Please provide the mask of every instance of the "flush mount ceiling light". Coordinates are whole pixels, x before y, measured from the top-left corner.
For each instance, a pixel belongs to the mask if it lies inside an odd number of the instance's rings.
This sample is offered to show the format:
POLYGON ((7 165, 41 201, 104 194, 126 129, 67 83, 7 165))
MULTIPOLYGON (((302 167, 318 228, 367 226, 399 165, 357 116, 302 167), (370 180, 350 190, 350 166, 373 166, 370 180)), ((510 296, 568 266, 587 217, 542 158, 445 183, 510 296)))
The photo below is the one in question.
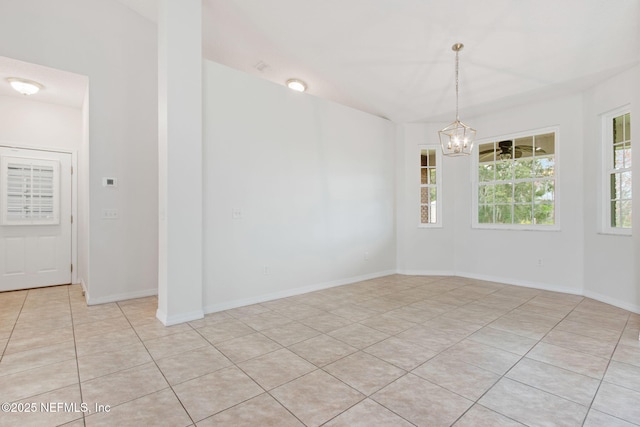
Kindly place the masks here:
POLYGON ((44 88, 44 86, 37 82, 21 78, 13 77, 7 79, 8 83, 9 82, 13 89, 24 95, 31 95, 35 94, 40 90, 44 88))
POLYGON ((307 88, 307 87, 306 83, 301 80, 297 79, 288 79, 286 83, 287 87, 293 90, 300 92, 304 92, 307 88))
POLYGON ((449 156, 469 155, 471 153, 476 132, 475 130, 460 121, 458 111, 459 68, 459 52, 463 49, 464 45, 460 43, 457 43, 452 46, 452 50, 456 52, 455 65, 455 79, 456 101, 456 120, 438 132, 443 154, 449 156))

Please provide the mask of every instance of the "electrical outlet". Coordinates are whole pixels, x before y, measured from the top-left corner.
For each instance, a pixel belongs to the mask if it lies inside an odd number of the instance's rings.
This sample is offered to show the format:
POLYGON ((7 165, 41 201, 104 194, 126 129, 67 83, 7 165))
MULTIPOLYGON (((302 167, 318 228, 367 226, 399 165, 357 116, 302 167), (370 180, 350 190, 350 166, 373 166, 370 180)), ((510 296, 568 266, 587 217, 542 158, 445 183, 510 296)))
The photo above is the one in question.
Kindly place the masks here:
POLYGON ((543 264, 543 260, 544 259, 541 258, 537 259, 537 266, 543 266, 544 262, 543 264))
POLYGON ((239 208, 233 208, 232 211, 232 219, 242 219, 243 215, 242 210, 239 208))

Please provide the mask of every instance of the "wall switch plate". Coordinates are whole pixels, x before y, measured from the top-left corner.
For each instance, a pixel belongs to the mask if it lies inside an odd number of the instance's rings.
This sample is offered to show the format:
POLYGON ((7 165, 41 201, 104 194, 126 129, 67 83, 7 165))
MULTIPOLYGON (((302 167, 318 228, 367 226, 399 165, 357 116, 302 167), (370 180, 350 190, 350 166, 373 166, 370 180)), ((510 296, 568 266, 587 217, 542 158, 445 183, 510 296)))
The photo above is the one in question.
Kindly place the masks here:
POLYGON ((241 219, 243 218, 243 214, 241 209, 239 208, 233 208, 232 211, 232 219, 241 219))
POLYGON ((102 219, 118 219, 119 217, 119 213, 117 209, 104 209, 103 212, 102 219))

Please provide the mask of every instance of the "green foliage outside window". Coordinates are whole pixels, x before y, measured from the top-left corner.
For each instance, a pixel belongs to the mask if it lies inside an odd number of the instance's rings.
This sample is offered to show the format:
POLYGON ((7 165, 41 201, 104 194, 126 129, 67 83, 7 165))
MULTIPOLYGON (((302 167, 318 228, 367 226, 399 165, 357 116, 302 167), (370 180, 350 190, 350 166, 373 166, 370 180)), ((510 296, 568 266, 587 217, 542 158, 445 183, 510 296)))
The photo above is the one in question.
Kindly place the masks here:
POLYGON ((480 144, 478 151, 478 224, 520 224, 553 225, 555 221, 555 132, 511 140, 480 144))

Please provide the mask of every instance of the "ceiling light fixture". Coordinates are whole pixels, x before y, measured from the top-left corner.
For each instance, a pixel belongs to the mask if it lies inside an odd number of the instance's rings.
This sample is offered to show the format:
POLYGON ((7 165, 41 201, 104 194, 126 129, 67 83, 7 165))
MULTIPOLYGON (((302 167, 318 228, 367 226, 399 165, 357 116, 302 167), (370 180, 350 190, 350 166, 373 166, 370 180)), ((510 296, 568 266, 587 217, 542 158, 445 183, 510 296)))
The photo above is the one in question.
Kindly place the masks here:
POLYGON ((455 67, 456 112, 456 120, 438 132, 443 154, 449 156, 469 155, 473 148, 473 142, 477 131, 466 125, 459 120, 458 107, 459 75, 459 52, 463 49, 464 45, 460 43, 457 43, 452 46, 452 50, 456 52, 455 67))
POLYGON ((11 77, 6 79, 9 82, 13 89, 24 95, 31 95, 36 94, 40 90, 44 88, 44 86, 37 82, 21 78, 11 77))
POLYGON ((288 79, 286 83, 287 87, 291 89, 299 92, 303 92, 306 91, 307 87, 306 83, 301 80, 297 79, 288 79))

